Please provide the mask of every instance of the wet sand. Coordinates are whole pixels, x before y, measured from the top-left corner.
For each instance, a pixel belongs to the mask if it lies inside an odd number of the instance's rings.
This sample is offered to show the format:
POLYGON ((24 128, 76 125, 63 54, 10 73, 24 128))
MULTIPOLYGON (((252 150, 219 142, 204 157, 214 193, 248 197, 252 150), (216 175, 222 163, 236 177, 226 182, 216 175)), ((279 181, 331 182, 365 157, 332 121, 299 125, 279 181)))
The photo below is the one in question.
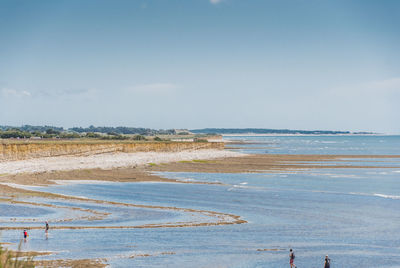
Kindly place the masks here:
MULTIPOLYGON (((294 170, 334 168, 377 168, 377 166, 371 165, 359 165, 346 163, 349 159, 356 163, 358 158, 364 161, 368 159, 374 160, 379 159, 400 159, 400 155, 302 155, 266 154, 264 155, 249 155, 238 157, 230 157, 222 159, 218 159, 207 161, 183 161, 171 163, 167 165, 155 165, 147 167, 146 171, 182 172, 224 173, 250 173, 273 172, 287 171, 294 170)), ((394 168, 389 166, 379 166, 379 168, 394 168)))
MULTIPOLYGON (((377 168, 377 166, 367 165, 346 164, 346 159, 351 159, 356 163, 358 159, 376 159, 380 160, 387 159, 400 159, 400 155, 278 155, 266 154, 264 155, 246 155, 231 157, 219 158, 208 160, 197 159, 189 160, 182 160, 166 163, 145 163, 138 166, 107 169, 93 168, 95 169, 83 169, 60 171, 55 171, 9 174, 0 174, 0 183, 12 183, 28 185, 47 185, 54 184, 56 180, 89 180, 121 182, 182 182, 175 180, 160 177, 151 173, 153 171, 178 172, 197 172, 220 173, 249 173, 274 172, 295 170, 333 168, 377 168)), ((10 188, 0 186, 0 194, 10 192, 10 188)), ((379 168, 394 168, 389 166, 379 166, 379 168)))
MULTIPOLYGON (((90 180, 103 181, 126 182, 144 182, 148 181, 171 182, 175 180, 164 179, 146 172, 146 166, 140 166, 138 167, 107 169, 86 169, 63 171, 55 171, 31 173, 21 173, 9 175, 0 175, 0 183, 11 183, 35 186, 40 185, 50 185, 55 183, 54 180, 90 180)), ((0 193, 3 192, 1 188, 0 193)), ((9 190, 8 188, 3 190, 9 190)))
POLYGON ((78 260, 71 259, 67 259, 65 260, 46 260, 34 261, 35 265, 35 266, 42 267, 77 267, 75 268, 81 267, 85 267, 100 268, 107 267, 106 260, 92 259, 76 259, 78 260))
MULTIPOLYGON (((247 223, 240 216, 231 214, 212 211, 164 206, 144 205, 92 199, 49 193, 39 191, 27 190, 15 187, 11 187, 6 185, 0 185, 0 190, 7 189, 7 198, 0 198, 0 203, 27 205, 31 205, 41 207, 60 208, 84 212, 89 215, 74 217, 67 215, 67 217, 58 219, 51 222, 51 229, 105 229, 150 228, 165 228, 211 226, 237 224, 247 223), (111 213, 106 213, 98 211, 94 209, 85 209, 74 206, 60 206, 41 202, 41 203, 29 201, 21 201, 18 199, 27 199, 31 197, 39 197, 46 198, 50 200, 61 200, 78 202, 82 204, 101 204, 122 207, 153 209, 168 211, 174 211, 182 213, 202 215, 214 221, 197 221, 171 222, 156 224, 111 226, 107 225, 91 225, 90 221, 100 221, 108 216, 112 216, 111 213), (72 221, 74 220, 85 220, 88 224, 79 226, 57 225, 57 223, 63 223, 72 221)), ((1 226, 0 230, 44 229, 42 226, 1 226)))
MULTIPOLYGON (((37 191, 23 189, 15 186, 19 184, 34 186, 52 185, 58 180, 70 181, 79 180, 89 180, 119 182, 168 182, 193 183, 163 178, 151 173, 155 171, 184 172, 237 173, 258 173, 288 171, 309 169, 336 168, 377 168, 377 166, 360 166, 349 163, 345 164, 343 159, 353 159, 355 164, 358 159, 400 159, 400 156, 352 155, 246 155, 239 157, 232 157, 209 160, 186 160, 169 163, 152 164, 145 164, 141 166, 109 169, 87 169, 30 173, 20 173, 9 175, 0 175, 0 202, 25 205, 34 205, 40 207, 55 207, 54 205, 27 201, 25 199, 35 197, 71 200, 86 203, 91 202, 99 204, 104 204, 120 206, 130 206, 140 208, 172 210, 212 215, 218 219, 214 222, 195 222, 185 223, 151 224, 136 226, 52 226, 56 229, 112 228, 147 228, 201 226, 227 224, 238 224, 246 222, 237 215, 224 214, 219 212, 195 210, 183 208, 137 205, 67 196, 37 191)), ((70 206, 62 209, 76 210, 89 214, 79 219, 88 221, 100 220, 108 216, 107 213, 70 206)), ((62 222, 76 220, 76 218, 65 218, 58 220, 62 222)), ((10 227, 1 227, 1 229, 20 229, 20 227, 10 227)), ((379 168, 392 168, 389 166, 379 166, 379 168)))
MULTIPOLYGON (((250 173, 290 171, 296 170, 330 168, 378 168, 374 166, 363 166, 344 164, 345 159, 376 159, 400 159, 400 156, 352 155, 247 155, 239 157, 233 157, 209 160, 187 160, 168 163, 155 164, 153 163, 135 167, 119 168, 106 170, 102 169, 88 169, 31 173, 22 173, 0 176, 0 202, 15 204, 22 204, 46 207, 56 207, 45 203, 37 203, 21 200, 33 197, 72 200, 84 203, 89 202, 120 206, 129 206, 141 208, 172 210, 186 212, 205 213, 215 216, 218 220, 214 222, 171 223, 167 224, 151 224, 136 226, 52 226, 56 229, 115 228, 147 228, 201 226, 227 224, 238 224, 246 222, 237 215, 224 214, 212 211, 204 211, 171 207, 161 207, 138 205, 81 198, 23 189, 15 186, 14 184, 20 184, 33 186, 54 184, 58 180, 70 181, 79 180, 89 180, 119 182, 168 182, 193 183, 163 178, 151 173, 155 171, 186 172, 235 173, 250 173)), ((65 209, 76 210, 89 214, 80 218, 87 221, 100 220, 108 216, 107 213, 73 207, 65 207, 65 209)), ((76 220, 76 218, 62 218, 60 222, 76 220)), ((1 229, 20 229, 20 227, 10 227, 1 227, 1 229)), ((379 166, 379 168, 392 168, 389 166, 379 166)))

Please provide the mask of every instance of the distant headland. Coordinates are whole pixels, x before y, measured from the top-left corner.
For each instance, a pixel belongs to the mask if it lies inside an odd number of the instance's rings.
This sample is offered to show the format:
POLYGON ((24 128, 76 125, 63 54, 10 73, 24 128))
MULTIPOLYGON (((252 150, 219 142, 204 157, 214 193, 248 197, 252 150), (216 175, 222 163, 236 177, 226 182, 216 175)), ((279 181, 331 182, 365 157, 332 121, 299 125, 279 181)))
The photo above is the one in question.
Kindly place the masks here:
POLYGON ((259 135, 263 134, 270 135, 276 134, 291 135, 359 135, 378 134, 373 132, 358 132, 342 131, 320 130, 301 130, 279 129, 275 129, 253 128, 205 128, 203 129, 196 129, 190 130, 191 133, 200 134, 220 134, 224 135, 231 134, 229 135, 236 134, 241 134, 239 135, 248 134, 255 134, 259 135))

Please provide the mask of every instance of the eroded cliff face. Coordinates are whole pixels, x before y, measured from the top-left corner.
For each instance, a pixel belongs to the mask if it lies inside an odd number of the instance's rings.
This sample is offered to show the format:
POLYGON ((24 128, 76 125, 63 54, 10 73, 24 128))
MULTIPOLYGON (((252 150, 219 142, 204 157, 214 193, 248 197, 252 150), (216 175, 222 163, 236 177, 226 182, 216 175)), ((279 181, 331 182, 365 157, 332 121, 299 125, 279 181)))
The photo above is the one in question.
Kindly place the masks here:
POLYGON ((156 142, 134 143, 123 143, 101 142, 91 143, 54 141, 55 142, 30 142, 6 143, 0 144, 0 161, 20 160, 33 158, 57 156, 74 155, 90 155, 103 153, 120 152, 130 153, 135 152, 174 152, 186 150, 215 149, 224 149, 224 143, 220 142, 156 142))

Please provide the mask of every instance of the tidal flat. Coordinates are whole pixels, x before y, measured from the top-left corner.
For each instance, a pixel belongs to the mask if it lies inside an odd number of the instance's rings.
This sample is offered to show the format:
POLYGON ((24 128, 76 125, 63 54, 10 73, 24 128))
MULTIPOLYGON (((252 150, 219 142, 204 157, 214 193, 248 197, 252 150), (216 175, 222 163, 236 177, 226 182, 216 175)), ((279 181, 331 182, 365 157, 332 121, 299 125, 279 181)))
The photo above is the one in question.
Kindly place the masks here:
POLYGON ((395 155, 329 155, 253 154, 240 156, 197 161, 196 159, 112 169, 90 169, 42 172, 33 174, 25 173, 1 176, 0 227, 3 241, 9 243, 6 247, 16 250, 24 228, 28 228, 29 238, 22 245, 22 251, 46 253, 35 257, 38 265, 58 267, 62 264, 72 266, 83 263, 87 266, 138 267, 286 267, 289 247, 296 250, 296 265, 316 267, 327 253, 336 265, 342 267, 391 267, 400 254, 398 241, 400 189, 398 183, 400 172, 400 157, 395 155), (47 219, 50 224, 49 234, 44 234, 44 223, 47 219))

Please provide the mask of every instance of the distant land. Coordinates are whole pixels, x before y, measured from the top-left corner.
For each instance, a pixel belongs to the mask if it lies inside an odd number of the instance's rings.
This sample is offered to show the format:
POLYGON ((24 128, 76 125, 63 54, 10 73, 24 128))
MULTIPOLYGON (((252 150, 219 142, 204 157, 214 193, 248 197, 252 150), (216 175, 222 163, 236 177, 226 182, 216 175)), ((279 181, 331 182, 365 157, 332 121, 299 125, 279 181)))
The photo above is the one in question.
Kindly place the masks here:
POLYGON ((202 129, 196 129, 190 130, 191 133, 200 134, 290 134, 294 135, 297 134, 320 135, 348 135, 355 134, 353 135, 362 134, 377 134, 372 132, 359 132, 341 131, 319 130, 300 130, 278 129, 274 129, 252 128, 206 128, 202 129))
POLYGON ((274 134, 289 135, 359 135, 378 134, 371 132, 358 132, 342 131, 320 130, 301 130, 279 129, 249 128, 214 128, 194 129, 190 130, 184 129, 155 129, 136 127, 127 127, 123 126, 113 127, 101 126, 77 127, 67 128, 46 125, 42 126, 24 125, 17 127, 0 125, 0 138, 10 138, 38 136, 45 138, 59 137, 62 138, 76 138, 89 136, 95 138, 99 137, 97 133, 105 134, 111 136, 114 138, 125 138, 120 135, 141 135, 145 136, 168 135, 182 135, 201 134, 232 135, 236 134, 241 135, 252 134, 263 135, 272 135, 274 134))
POLYGON ((49 125, 41 126, 24 125, 19 127, 11 126, 0 126, 0 139, 91 139, 114 140, 126 140, 145 141, 149 140, 160 141, 164 141, 169 140, 178 136, 197 138, 197 141, 201 141, 201 137, 206 135, 195 134, 197 135, 191 134, 188 130, 172 129, 165 130, 159 129, 160 130, 145 128, 121 127, 100 127, 90 126, 86 128, 76 127, 65 129, 63 127, 47 126, 49 125))
POLYGON ((177 130, 173 129, 164 130, 162 129, 158 129, 126 127, 121 126, 117 127, 109 127, 103 126, 97 127, 92 125, 88 127, 84 128, 80 127, 75 127, 64 129, 63 127, 49 126, 46 125, 42 126, 24 125, 16 127, 17 126, 5 126, 0 125, 0 130, 4 131, 9 130, 16 130, 28 132, 45 132, 49 130, 60 132, 88 133, 89 132, 102 133, 125 134, 155 135, 167 135, 176 134, 177 130))

